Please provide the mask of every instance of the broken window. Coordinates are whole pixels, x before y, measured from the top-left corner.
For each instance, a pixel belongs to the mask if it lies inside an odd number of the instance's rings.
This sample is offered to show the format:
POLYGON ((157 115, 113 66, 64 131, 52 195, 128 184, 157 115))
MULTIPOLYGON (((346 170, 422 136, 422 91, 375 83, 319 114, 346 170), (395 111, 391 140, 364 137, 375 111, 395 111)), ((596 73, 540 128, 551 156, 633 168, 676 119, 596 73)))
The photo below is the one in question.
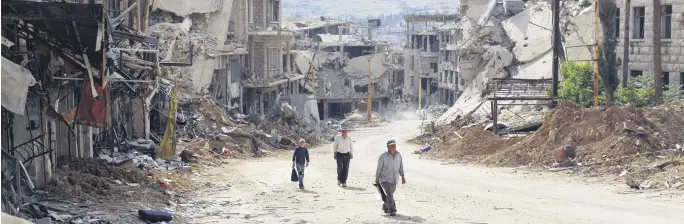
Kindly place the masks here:
POLYGON ((281 67, 279 65, 280 61, 278 56, 278 48, 268 48, 268 52, 267 61, 268 68, 267 68, 270 75, 275 75, 279 69, 277 68, 281 67))
POLYGON ((453 70, 450 75, 450 78, 449 83, 452 84, 456 82, 454 82, 454 78, 455 76, 453 70))
POLYGON ((246 1, 247 3, 248 17, 248 21, 249 23, 253 23, 253 17, 254 19, 253 14, 253 5, 251 1, 246 1))
POLYGON ((237 59, 233 59, 229 62, 231 62, 230 66, 231 74, 231 83, 239 83, 242 76, 242 74, 240 66, 240 61, 237 59))
POLYGON ((271 22, 279 22, 279 17, 280 5, 279 1, 275 0, 272 0, 271 3, 271 22))
POLYGON ((616 8, 614 16, 614 25, 613 23, 614 31, 615 31, 613 37, 615 38, 619 38, 620 28, 620 9, 618 8, 616 8))
POLYGON ((351 80, 349 79, 345 79, 344 82, 344 86, 347 87, 351 87, 352 83, 351 85, 351 80))
POLYGON ((415 85, 415 77, 414 76, 410 76, 410 87, 414 87, 415 85))
POLYGON ((630 76, 635 77, 637 77, 643 75, 643 71, 633 70, 630 71, 630 76))
POLYGON ((680 90, 684 90, 684 72, 682 73, 680 73, 679 81, 680 83, 680 90))
POLYGON ((669 88, 669 83, 670 79, 669 76, 669 72, 662 72, 662 86, 664 90, 668 90, 669 88))
POLYGON ((670 39, 672 36, 672 5, 662 5, 661 8, 661 38, 666 39, 670 39))
POLYGON ((644 38, 644 34, 645 16, 645 7, 634 7, 634 28, 633 39, 642 39, 644 38))
POLYGON ((430 63, 430 69, 434 72, 432 73, 436 73, 438 72, 438 68, 437 63, 430 63))

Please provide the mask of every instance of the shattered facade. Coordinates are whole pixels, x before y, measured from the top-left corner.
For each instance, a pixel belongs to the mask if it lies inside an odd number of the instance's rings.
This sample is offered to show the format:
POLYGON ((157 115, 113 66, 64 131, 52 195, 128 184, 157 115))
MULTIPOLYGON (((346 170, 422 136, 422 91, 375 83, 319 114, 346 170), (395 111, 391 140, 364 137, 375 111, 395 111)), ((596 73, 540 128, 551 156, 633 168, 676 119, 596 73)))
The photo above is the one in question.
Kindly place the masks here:
POLYGON ((285 22, 290 30, 294 30, 295 43, 294 62, 296 70, 307 76, 304 88, 306 92, 313 93, 318 102, 318 109, 322 120, 333 118, 343 119, 346 115, 358 109, 366 111, 369 94, 369 81, 372 98, 373 111, 380 111, 387 107, 391 91, 390 82, 392 71, 386 64, 389 56, 386 52, 387 43, 372 40, 372 32, 364 36, 359 33, 360 29, 369 29, 369 27, 361 27, 350 21, 329 20, 323 17, 319 20, 296 18, 291 18, 285 22))
POLYGON ((439 89, 439 83, 441 82, 439 65, 442 62, 439 54, 447 52, 440 50, 446 46, 440 37, 445 33, 439 31, 438 28, 458 19, 458 14, 446 14, 442 15, 434 14, 421 14, 417 15, 405 15, 407 42, 404 51, 404 57, 406 61, 404 76, 404 93, 405 97, 413 99, 419 99, 418 91, 422 91, 421 100, 422 105, 426 106, 438 102, 444 95, 438 93, 447 92, 439 89))
MULTIPOLYGON (((59 3, 45 2, 7 1, 2 3, 3 39, 2 53, 3 81, 2 141, 3 163, 12 162, 25 169, 29 187, 44 188, 50 180, 55 165, 65 157, 78 158, 93 158, 100 147, 113 147, 125 139, 138 138, 150 138, 150 111, 154 105, 152 98, 162 86, 155 82, 160 65, 159 52, 156 47, 160 40, 142 34, 142 26, 126 16, 128 5, 111 4, 105 8, 100 4, 59 3), (11 106, 4 102, 16 102, 17 97, 23 101, 20 105, 24 111, 10 110, 11 106), (14 83, 22 83, 27 76, 34 82, 27 85, 5 86, 14 83), (18 94, 6 95, 5 91, 16 89, 18 94)), ((13 175, 25 173, 16 169, 13 175)), ((26 185, 14 186, 18 191, 26 185)), ((8 185, 3 182, 3 193, 8 185)))
POLYGON ((438 32, 440 43, 439 66, 439 81, 438 85, 439 103, 440 104, 452 106, 458 96, 459 88, 462 87, 464 83, 460 77, 458 68, 459 48, 459 43, 463 41, 463 32, 460 23, 452 22, 438 28, 438 32))

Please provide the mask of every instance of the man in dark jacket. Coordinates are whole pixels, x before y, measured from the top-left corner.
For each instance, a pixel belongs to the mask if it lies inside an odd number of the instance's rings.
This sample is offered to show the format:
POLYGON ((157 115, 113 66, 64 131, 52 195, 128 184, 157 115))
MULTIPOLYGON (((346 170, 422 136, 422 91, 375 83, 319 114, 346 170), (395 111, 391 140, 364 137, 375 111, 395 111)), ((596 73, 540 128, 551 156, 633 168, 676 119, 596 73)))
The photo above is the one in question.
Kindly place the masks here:
POLYGON ((299 146, 295 149, 293 157, 293 162, 292 166, 297 170, 299 177, 299 187, 300 189, 304 189, 303 180, 305 167, 308 167, 309 163, 309 155, 308 150, 306 147, 306 142, 303 138, 298 141, 299 146))

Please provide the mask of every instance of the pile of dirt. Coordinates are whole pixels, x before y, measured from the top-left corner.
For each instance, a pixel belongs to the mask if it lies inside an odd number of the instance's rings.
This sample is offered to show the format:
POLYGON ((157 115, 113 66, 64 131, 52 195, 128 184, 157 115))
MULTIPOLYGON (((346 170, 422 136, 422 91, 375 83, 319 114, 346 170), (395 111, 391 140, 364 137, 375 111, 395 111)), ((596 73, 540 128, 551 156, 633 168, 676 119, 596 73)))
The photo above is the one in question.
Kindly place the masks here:
POLYGON ((579 162, 584 163, 593 163, 640 153, 652 152, 672 148, 677 143, 684 142, 684 109, 684 103, 670 104, 652 108, 637 109, 630 105, 622 107, 596 108, 585 108, 572 102, 562 102, 547 118, 536 133, 509 147, 505 148, 483 161, 487 164, 509 166, 527 165, 538 166, 548 166, 553 164, 553 158, 554 150, 564 145, 572 145, 577 147, 579 162), (626 129, 648 134, 644 136, 631 136, 626 129))
POLYGON ((478 161, 503 149, 507 146, 515 144, 519 139, 515 138, 509 139, 502 138, 485 129, 481 126, 473 126, 465 128, 456 127, 440 129, 436 135, 437 139, 432 139, 431 146, 436 149, 429 152, 429 156, 441 159, 463 159, 467 161, 478 161))
POLYGON ((82 200, 87 200, 95 198, 107 198, 120 196, 125 190, 120 187, 127 183, 142 184, 147 184, 153 182, 148 173, 130 164, 119 166, 113 166, 106 164, 106 161, 97 159, 90 159, 72 158, 65 157, 58 160, 59 162, 58 166, 55 170, 47 188, 52 195, 63 198, 82 200))

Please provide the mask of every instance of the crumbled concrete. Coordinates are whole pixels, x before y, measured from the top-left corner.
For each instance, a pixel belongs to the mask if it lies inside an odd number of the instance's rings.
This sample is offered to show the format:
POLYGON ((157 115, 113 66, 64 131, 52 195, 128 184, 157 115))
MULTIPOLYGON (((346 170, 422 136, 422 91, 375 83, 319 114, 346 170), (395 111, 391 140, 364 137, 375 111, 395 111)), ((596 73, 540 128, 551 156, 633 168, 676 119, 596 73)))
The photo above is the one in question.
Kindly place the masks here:
POLYGON ((502 24, 508 35, 515 43, 513 51, 517 60, 524 63, 532 61, 550 50, 552 45, 552 31, 551 33, 552 16, 551 9, 548 3, 543 2, 534 5, 528 9, 504 21, 502 24))
POLYGON ((593 20, 594 16, 594 9, 589 8, 570 20, 565 33, 565 44, 567 55, 567 60, 574 61, 582 60, 587 61, 592 60, 594 36, 593 30, 594 26, 593 20), (590 46, 583 46, 588 45, 590 46), (582 46, 584 47, 577 47, 582 46))
POLYGON ((194 13, 206 13, 218 11, 222 8, 223 2, 233 2, 230 0, 196 0, 192 1, 182 0, 160 0, 157 4, 157 8, 161 10, 167 11, 175 14, 178 16, 184 17, 194 13))
POLYGON ((372 75, 372 78, 377 78, 380 76, 384 75, 387 69, 383 64, 385 58, 384 54, 372 54, 374 55, 363 56, 350 59, 348 66, 344 68, 344 71, 348 73, 363 73, 367 74, 369 71, 369 65, 370 67, 370 71, 372 75))
POLYGON ((506 13, 509 14, 517 14, 521 12, 525 9, 525 3, 521 0, 503 0, 503 5, 506 13))

